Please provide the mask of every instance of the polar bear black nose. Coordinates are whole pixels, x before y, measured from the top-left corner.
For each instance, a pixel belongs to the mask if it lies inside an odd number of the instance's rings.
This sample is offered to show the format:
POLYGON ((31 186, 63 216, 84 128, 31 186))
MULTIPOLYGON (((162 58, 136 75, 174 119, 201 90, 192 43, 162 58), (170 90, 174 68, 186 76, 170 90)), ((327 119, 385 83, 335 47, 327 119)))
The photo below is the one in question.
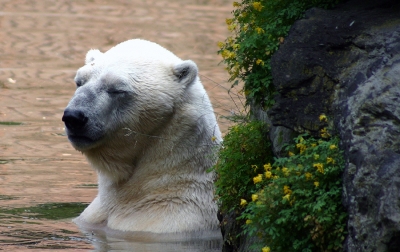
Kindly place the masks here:
POLYGON ((71 130, 78 130, 83 128, 86 124, 88 120, 88 119, 82 111, 78 110, 76 110, 66 109, 62 118, 62 121, 64 121, 66 127, 71 130))

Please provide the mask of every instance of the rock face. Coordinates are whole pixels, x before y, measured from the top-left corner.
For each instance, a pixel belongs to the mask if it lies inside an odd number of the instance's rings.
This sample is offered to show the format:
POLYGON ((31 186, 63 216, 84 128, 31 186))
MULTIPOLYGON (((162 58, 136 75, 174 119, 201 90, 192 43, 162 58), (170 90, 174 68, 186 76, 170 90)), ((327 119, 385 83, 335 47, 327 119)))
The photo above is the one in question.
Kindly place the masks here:
POLYGON ((346 166, 344 174, 344 193, 343 202, 349 211, 348 234, 345 245, 345 251, 400 251, 400 1, 396 0, 377 1, 365 0, 355 0, 344 3, 333 10, 310 9, 305 18, 295 23, 284 43, 273 57, 272 64, 274 84, 278 92, 275 106, 268 111, 268 117, 272 124, 299 132, 306 131, 316 134, 324 125, 318 121, 318 116, 323 113, 333 120, 331 126, 341 137, 346 160, 346 166))

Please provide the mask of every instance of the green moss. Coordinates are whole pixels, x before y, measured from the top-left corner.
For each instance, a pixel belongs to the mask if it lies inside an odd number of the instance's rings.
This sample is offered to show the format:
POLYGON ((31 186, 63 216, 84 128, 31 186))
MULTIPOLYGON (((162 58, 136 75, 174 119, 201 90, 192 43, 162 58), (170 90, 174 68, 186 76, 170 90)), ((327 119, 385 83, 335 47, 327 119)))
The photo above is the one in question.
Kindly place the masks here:
POLYGON ((278 138, 278 145, 281 145, 283 142, 283 133, 284 132, 280 131, 279 131, 278 135, 279 133, 278 138))

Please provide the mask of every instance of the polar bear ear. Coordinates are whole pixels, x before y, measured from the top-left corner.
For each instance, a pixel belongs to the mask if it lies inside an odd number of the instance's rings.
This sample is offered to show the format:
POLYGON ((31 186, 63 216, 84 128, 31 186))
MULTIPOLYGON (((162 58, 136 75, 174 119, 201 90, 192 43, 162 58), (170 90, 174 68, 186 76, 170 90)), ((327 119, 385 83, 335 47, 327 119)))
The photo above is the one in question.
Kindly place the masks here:
POLYGON ((196 64, 192 61, 191 60, 187 60, 177 64, 173 67, 173 72, 174 74, 177 78, 179 83, 180 83, 186 87, 187 86, 191 84, 196 78, 198 73, 198 69, 196 64))
POLYGON ((85 60, 85 64, 89 64, 90 63, 103 54, 102 52, 101 52, 97 49, 92 49, 87 52, 85 60))

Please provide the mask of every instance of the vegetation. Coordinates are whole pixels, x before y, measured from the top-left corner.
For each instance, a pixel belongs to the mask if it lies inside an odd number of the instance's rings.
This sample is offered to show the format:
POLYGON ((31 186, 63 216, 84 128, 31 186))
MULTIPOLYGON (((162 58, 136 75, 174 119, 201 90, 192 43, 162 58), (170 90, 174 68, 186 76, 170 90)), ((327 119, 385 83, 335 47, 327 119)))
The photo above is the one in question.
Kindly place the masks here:
POLYGON ((341 0, 276 0, 272 1, 262 0, 258 1, 250 0, 244 0, 241 2, 234 2, 233 18, 225 19, 229 29, 233 34, 223 42, 219 42, 218 45, 220 49, 218 52, 223 58, 226 68, 230 75, 230 81, 235 85, 242 81, 244 84, 244 92, 247 98, 261 105, 265 108, 272 106, 274 102, 273 98, 275 91, 272 81, 270 61, 273 54, 284 41, 285 36, 287 35, 292 24, 297 20, 304 16, 305 11, 312 7, 328 8, 336 5, 341 0))
POLYGON ((342 181, 341 176, 344 165, 342 154, 338 147, 339 139, 335 137, 331 139, 317 140, 306 135, 300 135, 295 140, 295 146, 287 146, 289 157, 277 158, 272 165, 269 163, 264 165, 264 172, 252 178, 257 185, 258 191, 252 195, 252 201, 248 203, 241 218, 246 220, 245 233, 251 236, 258 235, 264 244, 273 251, 341 251, 344 238, 347 215, 341 203, 342 191, 342 181))
POLYGON ((219 154, 219 160, 217 164, 214 168, 217 172, 218 176, 216 183, 216 192, 222 205, 222 210, 226 212, 240 209, 240 203, 237 198, 249 200, 252 194, 256 192, 256 185, 249 179, 255 176, 262 171, 262 165, 272 161, 272 153, 270 149, 271 145, 267 136, 267 131, 263 123, 253 121, 251 122, 243 122, 232 127, 229 132, 224 138, 224 145, 219 154))
MULTIPOLYGON (((242 225, 242 234, 258 238, 258 243, 253 245, 256 251, 268 252, 273 251, 340 251, 346 234, 346 226, 347 214, 341 203, 342 191, 342 174, 344 162, 339 146, 339 138, 331 135, 328 129, 322 128, 318 139, 305 134, 299 135, 286 148, 287 157, 274 157, 267 133, 267 126, 259 122, 249 121, 247 118, 233 127, 225 137, 217 165, 213 167, 218 176, 216 183, 216 192, 223 213, 235 212, 235 216, 239 216, 236 225, 242 225)), ((302 17, 307 9, 314 7, 327 8, 335 6, 340 0, 291 0, 261 1, 244 0, 234 3, 233 17, 225 20, 232 35, 223 42, 218 42, 219 52, 223 58, 233 86, 244 83, 243 91, 247 99, 246 104, 255 103, 266 109, 273 105, 275 92, 272 82, 271 67, 271 57, 284 42, 285 37, 294 21, 302 17)), ((329 123, 326 115, 320 115, 320 122, 329 123)))
MULTIPOLYGON (((225 138, 219 161, 214 169, 218 175, 216 183, 217 192, 223 213, 234 211, 239 213, 238 223, 243 223, 243 233, 252 236, 257 236, 261 242, 257 245, 261 251, 340 251, 345 237, 347 214, 341 203, 342 191, 342 173, 344 166, 344 160, 340 151, 338 137, 331 137, 326 127, 321 130, 321 139, 316 139, 306 134, 300 135, 294 139, 294 143, 286 147, 287 157, 274 158, 271 151, 271 146, 266 135, 265 127, 262 123, 253 121, 233 126, 225 138)), ((319 119, 327 121, 326 115, 321 115, 319 119)))

